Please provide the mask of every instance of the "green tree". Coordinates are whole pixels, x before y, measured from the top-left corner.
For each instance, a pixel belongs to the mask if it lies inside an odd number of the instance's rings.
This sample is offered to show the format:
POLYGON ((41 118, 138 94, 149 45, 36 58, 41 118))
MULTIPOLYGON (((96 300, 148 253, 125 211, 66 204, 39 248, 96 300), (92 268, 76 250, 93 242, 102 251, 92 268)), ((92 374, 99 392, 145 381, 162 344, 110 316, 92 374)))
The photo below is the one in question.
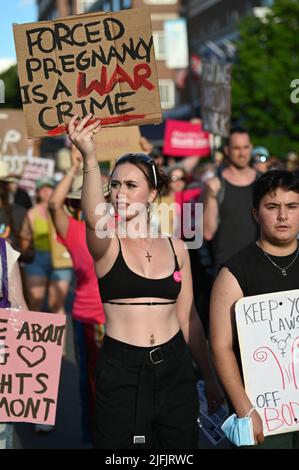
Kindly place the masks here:
MULTIPOLYGON (((291 103, 291 82, 295 79, 299 79, 299 0, 276 0, 272 8, 264 19, 259 19, 253 16, 247 17, 240 23, 240 36, 237 46, 237 58, 236 63, 233 67, 232 92, 232 98, 233 120, 236 120, 247 128, 251 134, 254 145, 265 145, 273 155, 283 156, 289 151, 295 151, 299 153, 299 104, 291 103)), ((299 90, 299 81, 297 86, 299 90)))
POLYGON ((0 75, 0 79, 3 80, 5 87, 5 105, 4 103, 5 108, 22 108, 22 104, 20 91, 20 87, 17 70, 17 66, 14 65, 0 75))

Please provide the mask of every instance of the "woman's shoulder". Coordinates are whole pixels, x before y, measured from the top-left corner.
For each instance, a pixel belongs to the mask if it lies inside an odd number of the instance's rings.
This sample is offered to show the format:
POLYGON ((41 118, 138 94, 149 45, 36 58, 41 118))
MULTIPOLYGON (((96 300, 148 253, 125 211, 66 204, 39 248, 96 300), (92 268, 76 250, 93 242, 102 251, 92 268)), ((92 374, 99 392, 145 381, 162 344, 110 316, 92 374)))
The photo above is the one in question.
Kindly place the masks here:
POLYGON ((27 214, 30 219, 34 218, 37 214, 38 216, 38 206, 36 205, 34 206, 27 211, 27 214))
POLYGON ((250 262, 253 258, 254 257, 255 258, 258 251, 258 248, 255 242, 251 242, 251 243, 247 245, 247 246, 240 250, 230 258, 227 262, 232 262, 241 264, 246 266, 248 262, 250 262))
POLYGON ((182 258, 188 254, 188 250, 187 246, 185 242, 179 238, 172 237, 168 237, 170 241, 171 242, 176 255, 182 258))

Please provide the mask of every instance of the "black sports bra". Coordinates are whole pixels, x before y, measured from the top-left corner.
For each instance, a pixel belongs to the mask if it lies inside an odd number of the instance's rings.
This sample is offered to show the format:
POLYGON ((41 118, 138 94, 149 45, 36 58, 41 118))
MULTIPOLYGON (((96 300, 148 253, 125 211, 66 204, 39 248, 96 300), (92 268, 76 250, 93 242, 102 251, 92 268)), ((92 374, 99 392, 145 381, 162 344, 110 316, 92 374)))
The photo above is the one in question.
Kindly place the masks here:
POLYGON ((169 239, 175 260, 175 269, 173 273, 165 278, 153 279, 144 277, 132 271, 127 265, 122 254, 121 244, 119 240, 119 253, 111 269, 103 277, 98 279, 101 298, 103 303, 107 303, 125 305, 151 305, 175 303, 181 289, 181 275, 177 258, 171 239, 169 239), (143 297, 153 297, 171 300, 167 302, 115 302, 113 300, 129 298, 141 298, 143 297))

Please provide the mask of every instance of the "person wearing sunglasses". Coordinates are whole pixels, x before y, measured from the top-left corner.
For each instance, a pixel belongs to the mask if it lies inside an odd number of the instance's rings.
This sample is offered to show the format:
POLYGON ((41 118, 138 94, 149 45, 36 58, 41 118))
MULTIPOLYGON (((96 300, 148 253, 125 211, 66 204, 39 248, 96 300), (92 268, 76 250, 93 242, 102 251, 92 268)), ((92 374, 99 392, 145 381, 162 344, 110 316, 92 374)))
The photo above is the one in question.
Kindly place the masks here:
POLYGON ((171 167, 168 174, 169 180, 169 192, 173 194, 173 193, 182 191, 185 189, 186 183, 186 173, 183 167, 179 166, 180 165, 176 165, 172 167, 171 167))
POLYGON ((211 366, 201 323, 193 306, 192 295, 192 282, 188 253, 182 241, 160 236, 155 238, 150 233, 150 206, 156 199, 166 180, 151 158, 144 154, 127 154, 117 160, 110 177, 110 199, 113 206, 107 207, 100 182, 100 173, 93 136, 99 132, 101 127, 98 121, 91 123, 92 114, 79 121, 75 115, 71 120, 68 127, 69 137, 83 155, 83 176, 82 205, 86 226, 86 236, 89 250, 93 258, 106 318, 106 333, 96 369, 96 398, 94 443, 96 448, 110 449, 167 448, 185 449, 198 447, 198 400, 194 370, 188 346, 205 379, 211 411, 215 411, 223 397, 217 386, 211 366), (114 223, 114 231, 107 229, 114 223), (133 230, 139 225, 139 231, 133 230))

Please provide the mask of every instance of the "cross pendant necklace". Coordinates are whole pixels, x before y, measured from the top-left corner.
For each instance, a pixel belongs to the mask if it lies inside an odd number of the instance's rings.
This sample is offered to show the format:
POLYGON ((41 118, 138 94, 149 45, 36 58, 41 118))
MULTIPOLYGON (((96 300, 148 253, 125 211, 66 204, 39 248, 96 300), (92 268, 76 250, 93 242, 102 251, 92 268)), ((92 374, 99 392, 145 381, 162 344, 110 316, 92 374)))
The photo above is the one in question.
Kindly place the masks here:
POLYGON ((149 250, 151 249, 153 242, 153 241, 152 239, 150 245, 147 249, 143 248, 140 244, 140 248, 145 252, 146 252, 145 258, 146 257, 149 263, 150 261, 151 263, 151 259, 152 255, 151 255, 149 250))

